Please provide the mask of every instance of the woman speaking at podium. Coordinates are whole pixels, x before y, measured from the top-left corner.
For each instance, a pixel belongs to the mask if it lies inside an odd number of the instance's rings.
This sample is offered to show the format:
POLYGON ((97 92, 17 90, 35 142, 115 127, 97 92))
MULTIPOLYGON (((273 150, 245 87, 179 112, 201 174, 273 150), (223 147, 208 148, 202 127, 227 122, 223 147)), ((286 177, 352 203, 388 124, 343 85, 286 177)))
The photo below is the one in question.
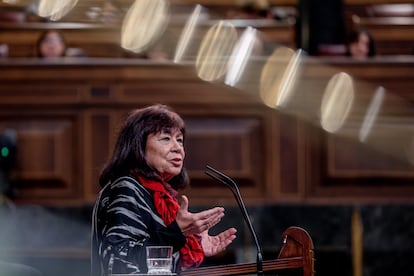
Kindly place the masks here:
POLYGON ((138 274, 147 272, 146 257, 146 245, 169 245, 173 247, 173 272, 199 266, 205 257, 212 256, 224 250, 235 238, 236 229, 230 228, 215 236, 210 236, 207 231, 224 217, 224 208, 216 207, 195 214, 188 211, 188 198, 183 195, 179 203, 177 199, 178 192, 190 183, 183 164, 185 155, 184 145, 185 126, 181 117, 165 105, 153 105, 130 113, 121 130, 112 156, 102 170, 99 181, 102 188, 98 196, 93 210, 92 227, 92 276, 100 276, 114 274, 138 274))

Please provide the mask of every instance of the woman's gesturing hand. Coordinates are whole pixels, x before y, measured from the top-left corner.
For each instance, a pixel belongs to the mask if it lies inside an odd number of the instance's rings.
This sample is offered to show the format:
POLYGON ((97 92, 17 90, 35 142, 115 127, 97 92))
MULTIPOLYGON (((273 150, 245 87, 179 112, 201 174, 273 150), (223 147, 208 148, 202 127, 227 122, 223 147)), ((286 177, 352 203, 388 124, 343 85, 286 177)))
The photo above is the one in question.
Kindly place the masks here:
POLYGON ((238 231, 234 228, 230 228, 226 230, 215 236, 211 236, 208 234, 208 230, 203 232, 200 236, 201 236, 201 244, 204 251, 205 256, 208 257, 215 255, 225 250, 228 245, 236 238, 236 233, 238 231))
POLYGON ((200 234, 205 231, 206 231, 218 223, 224 215, 224 208, 220 207, 216 207, 200 212, 196 213, 192 213, 188 211, 189 202, 187 197, 183 195, 180 207, 177 214, 176 221, 185 236, 192 234, 200 234))

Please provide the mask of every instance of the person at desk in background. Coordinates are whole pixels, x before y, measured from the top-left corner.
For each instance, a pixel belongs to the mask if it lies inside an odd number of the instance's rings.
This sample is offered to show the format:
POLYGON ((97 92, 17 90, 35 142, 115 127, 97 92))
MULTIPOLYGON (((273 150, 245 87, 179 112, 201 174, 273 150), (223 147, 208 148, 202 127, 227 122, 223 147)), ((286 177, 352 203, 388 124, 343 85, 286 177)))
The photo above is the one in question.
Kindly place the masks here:
POLYGON ((8 45, 4 43, 0 43, 0 58, 4 58, 8 57, 9 53, 9 49, 8 45))
POLYGON ((66 56, 66 43, 64 38, 62 34, 55 30, 47 30, 41 34, 36 43, 36 56, 42 58, 51 58, 62 57, 66 56))
POLYGON ((372 36, 369 31, 362 29, 356 30, 351 33, 350 34, 347 41, 347 51, 346 55, 358 59, 365 59, 369 57, 372 57, 376 55, 375 44, 374 40, 372 36))
POLYGON ((212 256, 223 251, 236 237, 236 229, 230 228, 215 236, 210 236, 208 231, 224 217, 224 208, 217 207, 196 213, 188 212, 188 197, 181 195, 181 206, 177 199, 178 191, 189 185, 189 179, 183 165, 185 154, 184 148, 185 126, 181 117, 168 106, 159 104, 132 111, 126 120, 118 137, 113 155, 103 169, 98 183, 103 187, 97 198, 93 211, 92 226, 92 276, 98 276, 120 273, 147 273, 146 254, 146 245, 173 245, 173 272, 199 266, 205 257, 212 256))

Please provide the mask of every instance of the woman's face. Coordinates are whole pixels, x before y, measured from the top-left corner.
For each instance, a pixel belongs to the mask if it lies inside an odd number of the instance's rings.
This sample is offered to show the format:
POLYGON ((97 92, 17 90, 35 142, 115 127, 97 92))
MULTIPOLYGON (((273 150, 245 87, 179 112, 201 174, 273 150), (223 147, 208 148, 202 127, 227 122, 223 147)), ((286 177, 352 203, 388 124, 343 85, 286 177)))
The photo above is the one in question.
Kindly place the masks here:
POLYGON ((40 51, 43 57, 59 57, 64 55, 65 47, 64 43, 62 39, 58 33, 54 32, 49 32, 46 36, 40 45, 40 51))
POLYGON ((145 154, 146 160, 150 166, 154 168, 162 179, 166 182, 172 178, 180 173, 183 166, 184 156, 185 158, 185 153, 183 144, 184 140, 183 134, 178 130, 172 130, 171 133, 162 132, 154 134, 150 134, 147 139, 146 146, 146 150, 145 154))
POLYGON ((352 56, 356 58, 364 58, 368 56, 369 50, 369 44, 370 40, 367 34, 363 33, 360 33, 357 41, 353 43, 352 42, 350 46, 350 50, 351 56, 352 56))

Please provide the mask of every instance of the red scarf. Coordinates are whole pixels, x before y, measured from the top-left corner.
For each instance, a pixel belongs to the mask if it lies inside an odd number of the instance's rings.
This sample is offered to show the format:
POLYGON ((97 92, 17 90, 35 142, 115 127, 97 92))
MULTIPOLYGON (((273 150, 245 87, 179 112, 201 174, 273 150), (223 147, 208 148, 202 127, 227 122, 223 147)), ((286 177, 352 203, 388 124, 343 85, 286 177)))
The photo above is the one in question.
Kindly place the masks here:
MULTIPOLYGON (((166 225, 171 224, 175 219, 180 206, 179 205, 176 197, 178 193, 167 183, 162 184, 162 183, 157 181, 151 180, 135 175, 143 186, 153 192, 153 196, 154 204, 159 214, 166 225)), ((181 267, 187 268, 193 266, 197 267, 203 262, 204 258, 204 252, 202 248, 198 238, 193 235, 188 235, 186 238, 186 243, 180 250, 180 256, 181 267)))

